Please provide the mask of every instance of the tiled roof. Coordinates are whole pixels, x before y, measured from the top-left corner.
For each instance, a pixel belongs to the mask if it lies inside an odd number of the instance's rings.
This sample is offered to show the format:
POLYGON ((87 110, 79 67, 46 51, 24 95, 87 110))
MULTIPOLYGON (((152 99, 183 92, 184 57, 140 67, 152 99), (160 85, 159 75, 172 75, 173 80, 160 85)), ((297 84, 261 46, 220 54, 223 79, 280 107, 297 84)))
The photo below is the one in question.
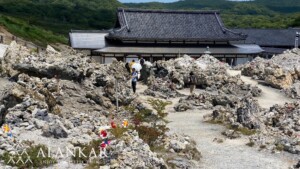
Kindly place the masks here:
POLYGON ((245 43, 249 43, 256 44, 261 46, 278 47, 293 47, 295 42, 295 40, 296 32, 300 32, 300 28, 291 28, 287 29, 234 29, 234 31, 241 32, 248 35, 247 39, 246 39, 245 43))
POLYGON ((246 36, 239 33, 234 32, 224 27, 218 11, 182 11, 160 10, 150 10, 132 9, 128 9, 118 8, 117 13, 117 22, 115 27, 110 33, 108 38, 112 39, 123 40, 136 40, 155 41, 155 40, 164 41, 223 41, 242 40, 246 38, 246 36))

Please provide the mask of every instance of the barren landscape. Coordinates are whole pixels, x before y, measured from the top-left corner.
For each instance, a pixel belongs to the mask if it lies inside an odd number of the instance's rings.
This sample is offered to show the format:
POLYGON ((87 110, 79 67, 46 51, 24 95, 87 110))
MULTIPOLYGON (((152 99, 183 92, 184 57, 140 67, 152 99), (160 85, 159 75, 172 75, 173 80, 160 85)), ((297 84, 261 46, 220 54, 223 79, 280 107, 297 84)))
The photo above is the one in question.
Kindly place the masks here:
POLYGON ((104 65, 96 62, 82 54, 70 49, 59 52, 50 46, 43 52, 37 53, 12 41, 1 59, 0 120, 2 127, 8 125, 9 129, 1 130, 0 163, 1 168, 27 168, 31 166, 39 168, 200 168, 243 168, 247 169, 258 168, 299 168, 300 140, 300 121, 299 88, 300 70, 298 66, 300 52, 297 48, 268 60, 257 58, 251 62, 232 68, 209 55, 204 55, 197 60, 186 55, 179 58, 153 63, 146 63, 141 72, 141 80, 137 86, 137 94, 133 93, 130 87, 130 76, 125 67, 125 63, 114 60, 111 64, 104 65), (67 156, 68 152, 57 152, 66 149, 85 148, 88 155, 95 148, 95 156, 80 156, 80 151, 75 151, 74 155, 67 156), (189 75, 192 70, 195 74, 197 88, 193 94, 189 93, 189 75), (41 157, 40 150, 53 150, 53 156, 41 157), (129 125, 124 124, 127 119, 129 125), (26 160, 29 156, 31 161, 26 160))

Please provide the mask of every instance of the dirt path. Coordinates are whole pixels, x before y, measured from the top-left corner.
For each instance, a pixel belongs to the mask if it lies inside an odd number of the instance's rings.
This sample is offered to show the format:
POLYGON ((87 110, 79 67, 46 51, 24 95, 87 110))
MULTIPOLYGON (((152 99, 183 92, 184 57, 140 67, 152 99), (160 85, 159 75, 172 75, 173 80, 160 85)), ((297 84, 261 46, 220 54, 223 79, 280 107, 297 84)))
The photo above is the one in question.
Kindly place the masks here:
MULTIPOLYGON (((197 147, 203 156, 200 162, 201 168, 206 169, 258 169, 262 168, 267 169, 287 169, 296 163, 296 157, 289 154, 288 153, 272 154, 270 152, 260 151, 254 148, 245 145, 250 141, 245 137, 232 140, 224 138, 220 133, 224 131, 224 127, 219 125, 211 124, 204 122, 203 115, 210 114, 212 111, 204 110, 192 110, 184 112, 174 112, 173 106, 179 101, 179 97, 174 99, 170 99, 174 104, 166 108, 169 113, 167 118, 170 122, 168 126, 172 132, 185 134, 193 138, 197 142, 197 147), (222 143, 218 143, 213 140, 216 138, 221 138, 225 141, 222 143)), ((264 92, 262 97, 259 98, 259 102, 265 108, 274 104, 274 103, 283 104, 282 100, 285 101, 290 101, 276 90, 264 86, 258 85, 264 92)), ((141 94, 147 87, 140 84, 138 90, 141 101, 147 100, 148 97, 141 94)), ((245 77, 241 78, 247 83, 256 84, 254 81, 245 77)), ((187 89, 179 91, 183 94, 189 95, 189 90, 187 89)), ((230 74, 234 75, 240 72, 231 71, 230 74)), ((199 89, 194 92, 199 93, 199 89)))
MULTIPOLYGON (((221 135, 221 132, 224 131, 224 127, 220 125, 211 124, 204 122, 203 115, 209 114, 212 112, 208 110, 189 110, 191 111, 182 112, 170 113, 167 120, 171 121, 168 126, 171 130, 173 132, 185 134, 191 136, 196 142, 200 152, 201 152, 203 157, 200 163, 202 169, 242 169, 258 169, 262 168, 267 169, 286 169, 295 164, 295 159, 291 161, 292 157, 286 153, 272 154, 268 152, 259 151, 256 149, 245 145, 250 141, 245 137, 241 138, 232 140, 228 139, 221 135), (223 143, 219 143, 212 141, 216 138, 221 138, 225 141, 223 143)), ((180 92, 184 94, 188 94, 189 90, 181 90, 180 92)), ((169 112, 174 112, 174 110, 169 110, 169 112)))
MULTIPOLYGON (((256 98, 258 101, 261 107, 266 108, 268 108, 276 104, 282 105, 287 102, 293 102, 294 100, 290 98, 287 97, 277 89, 272 88, 267 86, 264 86, 260 84, 258 84, 258 82, 254 80, 249 77, 243 76, 241 76, 241 78, 245 83, 258 86, 263 91, 261 96, 256 98)), ((228 73, 233 76, 240 74, 242 73, 240 71, 232 70, 228 70, 228 73)))

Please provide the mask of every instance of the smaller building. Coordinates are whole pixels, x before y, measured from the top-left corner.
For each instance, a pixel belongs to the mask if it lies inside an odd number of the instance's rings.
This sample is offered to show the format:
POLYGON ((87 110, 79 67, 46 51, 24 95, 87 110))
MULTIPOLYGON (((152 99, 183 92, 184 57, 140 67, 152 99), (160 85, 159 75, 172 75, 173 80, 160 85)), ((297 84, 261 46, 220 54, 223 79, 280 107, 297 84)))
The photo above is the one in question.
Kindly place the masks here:
POLYGON ((243 41, 236 42, 236 43, 251 44, 255 44, 260 46, 264 51, 261 55, 268 58, 272 57, 275 54, 279 54, 288 49, 291 49, 295 47, 295 43, 296 33, 300 32, 300 28, 290 28, 288 29, 234 29, 234 31, 241 32, 248 35, 247 38, 243 41))

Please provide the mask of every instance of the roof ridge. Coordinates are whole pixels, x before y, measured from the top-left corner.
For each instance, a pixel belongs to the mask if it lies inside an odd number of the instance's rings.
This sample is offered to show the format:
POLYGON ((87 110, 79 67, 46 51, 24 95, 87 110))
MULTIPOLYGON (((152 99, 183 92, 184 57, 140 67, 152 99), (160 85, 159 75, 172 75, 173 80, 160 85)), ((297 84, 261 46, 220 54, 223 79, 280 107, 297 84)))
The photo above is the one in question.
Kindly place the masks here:
POLYGON ((152 13, 178 13, 183 14, 181 13, 190 14, 216 14, 214 13, 218 14, 220 13, 219 10, 177 10, 161 9, 145 9, 129 8, 124 8, 120 7, 117 10, 118 12, 122 12, 124 10, 126 12, 135 12, 152 13))
POLYGON ((70 33, 109 33, 110 30, 76 30, 72 29, 71 28, 70 33))
POLYGON ((232 28, 235 30, 295 30, 300 29, 300 28, 232 28))
POLYGON ((234 34, 239 35, 246 37, 247 37, 247 35, 242 33, 239 33, 224 27, 224 30, 234 34))

